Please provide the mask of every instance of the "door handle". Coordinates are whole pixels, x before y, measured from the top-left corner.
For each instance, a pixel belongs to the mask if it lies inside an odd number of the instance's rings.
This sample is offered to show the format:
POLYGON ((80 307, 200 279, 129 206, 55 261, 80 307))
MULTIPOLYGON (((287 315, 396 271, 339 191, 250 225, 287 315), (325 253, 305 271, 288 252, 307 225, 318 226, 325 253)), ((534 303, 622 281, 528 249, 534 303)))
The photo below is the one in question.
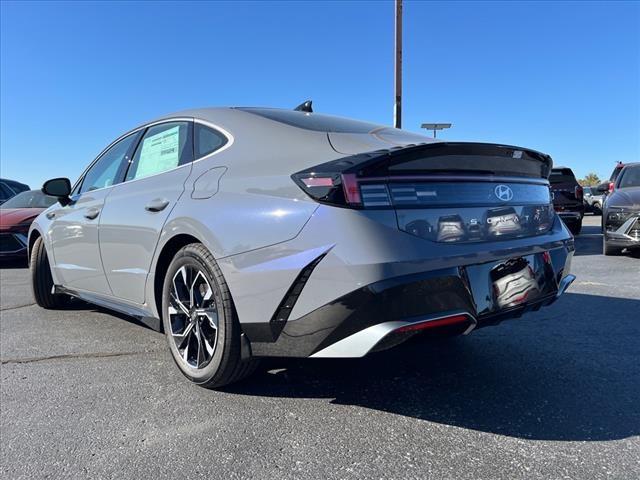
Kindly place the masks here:
POLYGON ((158 198, 151 201, 145 206, 145 210, 149 211, 150 212, 159 212, 165 209, 169 204, 169 200, 162 198, 158 198))
POLYGON ((99 215, 100 211, 100 209, 98 208, 89 208, 84 215, 85 218, 90 219, 94 219, 99 215))

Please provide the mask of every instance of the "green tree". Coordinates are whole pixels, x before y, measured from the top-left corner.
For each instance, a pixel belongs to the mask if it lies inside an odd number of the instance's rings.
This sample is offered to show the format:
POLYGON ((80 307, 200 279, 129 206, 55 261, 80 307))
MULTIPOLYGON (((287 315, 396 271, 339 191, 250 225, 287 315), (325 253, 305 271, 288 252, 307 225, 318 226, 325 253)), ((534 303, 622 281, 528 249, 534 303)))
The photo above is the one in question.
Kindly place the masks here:
POLYGON ((581 179, 577 182, 582 186, 593 186, 597 185, 601 183, 601 181, 598 176, 598 175, 592 172, 592 173, 587 174, 584 179, 581 179))

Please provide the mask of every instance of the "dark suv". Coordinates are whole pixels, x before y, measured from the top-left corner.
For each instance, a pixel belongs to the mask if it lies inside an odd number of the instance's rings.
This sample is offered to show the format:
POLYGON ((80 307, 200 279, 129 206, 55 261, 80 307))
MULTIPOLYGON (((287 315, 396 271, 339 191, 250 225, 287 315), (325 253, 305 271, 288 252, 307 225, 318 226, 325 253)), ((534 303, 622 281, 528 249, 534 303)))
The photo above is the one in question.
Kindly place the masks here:
MULTIPOLYGON (((616 179, 604 204, 602 218, 602 228, 604 236, 603 247, 603 255, 619 255, 624 248, 631 249, 640 249, 640 162, 624 165, 616 175, 616 179)), ((609 186, 605 185, 598 187, 603 190, 609 186)))
POLYGON ((558 167, 552 169, 549 179, 552 195, 554 208, 556 212, 563 220, 571 232, 575 235, 579 234, 582 226, 582 221, 584 214, 583 189, 578 183, 573 172, 570 168, 562 167, 558 167))

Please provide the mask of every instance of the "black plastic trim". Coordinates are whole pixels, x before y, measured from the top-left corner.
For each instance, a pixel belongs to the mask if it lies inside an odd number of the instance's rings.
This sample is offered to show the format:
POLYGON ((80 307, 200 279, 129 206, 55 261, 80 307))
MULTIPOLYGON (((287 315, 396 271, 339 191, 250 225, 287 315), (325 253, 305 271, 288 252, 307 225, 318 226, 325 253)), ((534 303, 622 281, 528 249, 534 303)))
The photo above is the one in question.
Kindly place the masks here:
POLYGON ((243 331, 252 342, 275 342, 281 334, 300 295, 312 273, 315 268, 326 255, 326 251, 303 268, 289 288, 269 322, 270 323, 243 323, 242 326, 243 331))
POLYGON ((490 277, 489 272, 504 261, 498 261, 460 267, 456 267, 397 277, 373 283, 345 295, 295 320, 288 320, 277 338, 273 339, 270 323, 252 324, 242 324, 243 329, 251 340, 253 356, 307 357, 340 340, 373 325, 393 321, 423 317, 447 311, 466 311, 478 320, 477 328, 496 324, 506 319, 518 317, 529 310, 536 310, 555 301, 558 287, 573 251, 573 242, 565 241, 562 246, 549 251, 550 261, 542 262, 541 252, 526 257, 537 256, 537 277, 541 283, 539 296, 522 305, 499 310, 486 294, 490 277))

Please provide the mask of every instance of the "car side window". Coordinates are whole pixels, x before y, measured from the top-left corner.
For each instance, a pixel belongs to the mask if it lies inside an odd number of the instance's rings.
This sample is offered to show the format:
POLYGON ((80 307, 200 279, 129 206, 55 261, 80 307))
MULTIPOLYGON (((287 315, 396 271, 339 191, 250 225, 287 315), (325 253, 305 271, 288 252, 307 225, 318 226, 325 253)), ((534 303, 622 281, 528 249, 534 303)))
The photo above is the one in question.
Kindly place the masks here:
POLYGON ((192 122, 169 122, 156 125, 148 128, 138 146, 126 175, 126 181, 140 178, 164 172, 193 161, 192 122))
POLYGON ((136 142, 139 137, 139 131, 126 137, 115 144, 96 161, 85 174, 78 193, 82 193, 111 186, 120 180, 123 169, 128 161, 130 153, 136 142))
POLYGON ((217 150, 226 144, 228 140, 223 134, 207 126, 197 123, 196 123, 194 128, 195 132, 194 136, 195 138, 195 157, 200 158, 209 154, 217 150))
POLYGON ((7 187, 4 183, 0 183, 0 201, 4 201, 12 197, 14 194, 9 187, 7 187))

